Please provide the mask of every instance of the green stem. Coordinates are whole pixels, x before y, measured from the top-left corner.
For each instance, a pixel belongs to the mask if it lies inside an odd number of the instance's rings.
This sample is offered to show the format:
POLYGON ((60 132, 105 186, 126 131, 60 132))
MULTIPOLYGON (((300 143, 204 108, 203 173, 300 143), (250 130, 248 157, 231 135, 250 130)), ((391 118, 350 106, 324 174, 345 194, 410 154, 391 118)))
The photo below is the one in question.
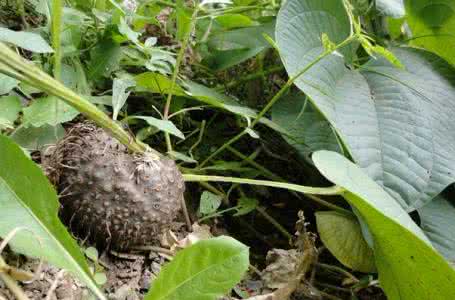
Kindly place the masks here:
POLYGON ((315 60, 310 63, 295 75, 290 78, 286 83, 261 111, 252 123, 250 128, 253 128, 268 111, 294 83, 294 82, 320 61, 337 50, 347 45, 357 38, 355 36, 350 36, 332 49, 327 50, 318 56, 315 60))
MULTIPOLYGON (((232 153, 242 159, 247 163, 254 167, 263 173, 263 175, 272 180, 277 181, 284 181, 285 179, 275 174, 266 168, 256 162, 249 157, 244 155, 235 149, 229 146, 228 149, 232 153)), ((348 210, 331 203, 314 195, 306 194, 305 196, 310 199, 319 204, 341 213, 349 215, 353 214, 348 210)), ((296 196, 301 199, 299 195, 295 193, 295 197, 296 196)))
POLYGON ((222 91, 235 87, 243 83, 257 79, 279 72, 284 70, 284 66, 280 65, 281 66, 276 66, 272 67, 269 69, 251 74, 243 77, 237 80, 235 80, 231 81, 224 85, 217 88, 216 89, 216 90, 221 92, 222 91))
POLYGON ((52 0, 52 14, 51 27, 52 43, 54 51, 54 78, 60 81, 61 73, 62 47, 61 46, 61 37, 62 25, 61 27, 62 19, 62 14, 63 4, 61 0, 52 0))
POLYGON ((152 2, 159 5, 166 6, 173 8, 176 8, 176 4, 168 1, 160 0, 156 0, 154 1, 150 1, 152 2))
POLYGON ((286 189, 294 191, 305 194, 324 195, 332 196, 335 195, 342 195, 345 190, 341 187, 337 186, 327 187, 312 187, 280 182, 261 180, 257 180, 240 178, 217 176, 198 175, 190 174, 183 174, 183 177, 186 182, 195 182, 208 181, 223 182, 254 185, 265 186, 286 189))
POLYGON ((271 216, 265 211, 265 209, 259 206, 255 209, 269 222, 285 237, 290 241, 293 237, 286 229, 271 216))
POLYGON ((283 181, 283 179, 253 160, 249 157, 241 153, 232 147, 228 145, 227 150, 231 152, 238 157, 255 168, 260 171, 267 177, 272 180, 279 181, 283 181))
POLYGON ((4 44, 0 42, 0 72, 25 82, 30 85, 46 93, 60 98, 83 114, 88 118, 96 122, 101 127, 102 127, 123 144, 130 150, 134 152, 144 152, 150 150, 155 159, 160 157, 159 153, 151 149, 144 144, 136 142, 120 125, 115 122, 108 116, 89 101, 83 98, 66 87, 61 83, 51 77, 28 61, 24 59, 10 49, 4 44), (2 64, 7 67, 2 67, 2 64))
MULTIPOLYGON (((197 16, 199 7, 196 2, 196 6, 193 12, 191 20, 190 26, 183 39, 181 45, 176 61, 176 64, 172 76, 171 81, 171 85, 170 90, 168 94, 164 110, 163 117, 164 120, 169 120, 169 115, 170 107, 173 96, 177 78, 178 74, 179 74, 180 66, 183 60, 185 52, 189 42, 191 35, 196 24, 197 16)), ((169 133, 165 132, 165 136, 167 148, 167 151, 170 152, 172 151, 172 145, 170 135, 169 133)))
POLYGON ((211 160, 215 157, 222 152, 231 145, 243 137, 243 136, 248 133, 244 130, 232 138, 227 142, 225 143, 208 157, 198 166, 198 169, 200 169, 204 166, 211 160))

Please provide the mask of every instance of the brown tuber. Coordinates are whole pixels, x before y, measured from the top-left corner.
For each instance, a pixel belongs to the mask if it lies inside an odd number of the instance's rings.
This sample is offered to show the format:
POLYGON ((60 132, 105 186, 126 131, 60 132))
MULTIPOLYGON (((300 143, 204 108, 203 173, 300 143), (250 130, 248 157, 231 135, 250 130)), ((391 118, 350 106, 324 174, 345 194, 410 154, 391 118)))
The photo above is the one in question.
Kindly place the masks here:
POLYGON ((155 159, 147 154, 130 154, 126 147, 110 136, 102 129, 91 123, 79 123, 72 127, 65 138, 49 151, 44 162, 49 177, 59 188, 61 206, 61 217, 71 230, 82 238, 89 238, 99 244, 116 249, 123 249, 133 246, 148 244, 158 239, 159 233, 168 228, 180 213, 184 189, 184 182, 180 172, 173 161, 166 158, 155 159))

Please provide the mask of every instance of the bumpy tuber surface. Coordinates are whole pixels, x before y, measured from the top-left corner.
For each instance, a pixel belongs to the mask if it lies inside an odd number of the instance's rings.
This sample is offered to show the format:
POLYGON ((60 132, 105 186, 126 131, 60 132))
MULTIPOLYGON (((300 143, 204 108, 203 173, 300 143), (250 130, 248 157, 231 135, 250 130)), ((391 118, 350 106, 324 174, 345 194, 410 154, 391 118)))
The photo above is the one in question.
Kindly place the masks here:
POLYGON ((51 179, 58 186, 62 206, 61 216, 71 230, 82 238, 89 238, 100 244, 117 249, 124 249, 132 246, 148 244, 158 239, 159 233, 168 228, 180 213, 184 189, 184 182, 181 174, 172 160, 165 158, 153 159, 146 154, 130 154, 125 146, 109 136, 104 130, 91 123, 79 123, 71 128, 65 138, 49 151, 45 165, 51 179))

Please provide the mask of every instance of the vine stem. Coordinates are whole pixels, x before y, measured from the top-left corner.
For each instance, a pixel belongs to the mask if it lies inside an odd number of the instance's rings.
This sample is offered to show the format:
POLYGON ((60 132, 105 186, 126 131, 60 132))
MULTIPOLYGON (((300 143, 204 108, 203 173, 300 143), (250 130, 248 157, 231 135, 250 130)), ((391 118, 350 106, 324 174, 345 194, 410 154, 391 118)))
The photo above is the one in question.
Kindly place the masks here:
MULTIPOLYGON (((63 5, 62 0, 52 0, 52 8, 51 27, 52 43, 54 51, 53 60, 53 75, 56 80, 61 80, 62 58, 61 36, 62 26, 62 15, 63 5)), ((55 102, 55 117, 56 122, 58 120, 60 107, 60 100, 57 99, 55 102)), ((54 130, 54 135, 57 136, 57 126, 54 130)))
MULTIPOLYGON (((18 300, 30 300, 23 290, 22 289, 18 284, 15 279, 14 279, 5 272, 0 268, 0 278, 18 300)), ((6 264, 2 257, 0 255, 0 267, 2 267, 6 266, 6 264)))
MULTIPOLYGON (((285 181, 285 179, 275 174, 266 168, 259 164, 249 157, 244 155, 235 149, 229 146, 228 150, 240 158, 244 161, 257 169, 262 172, 265 177, 274 181, 285 181)), ((340 213, 349 215, 353 214, 349 211, 337 205, 331 203, 321 198, 311 194, 305 194, 306 197, 312 200, 320 205, 327 207, 340 213)), ((292 193, 300 199, 302 199, 300 195, 295 192, 292 193)))
POLYGON ((345 191, 342 187, 338 186, 326 187, 313 187, 274 181, 260 180, 248 179, 231 177, 215 176, 203 175, 187 174, 183 174, 183 177, 186 182, 205 182, 209 181, 233 183, 255 185, 272 187, 286 189, 294 191, 305 194, 322 195, 331 196, 338 195, 342 195, 345 191))
MULTIPOLYGON (((356 39, 357 39, 357 35, 352 35, 331 49, 326 50, 307 65, 300 71, 290 78, 288 80, 284 86, 276 93, 268 103, 258 114, 254 120, 249 127, 251 130, 259 122, 270 109, 287 91, 294 83, 294 82, 320 61, 337 50, 347 45, 356 39)), ((201 168, 207 163, 215 157, 222 152, 229 146, 244 136, 248 132, 245 130, 243 130, 224 144, 218 149, 214 152, 201 163, 198 168, 201 168)))
POLYGON ((61 35, 62 25, 61 27, 62 19, 62 8, 63 10, 62 0, 52 0, 52 18, 51 23, 52 43, 54 51, 53 61, 54 65, 54 79, 60 80, 61 75, 62 59, 61 35))
POLYGON ((129 151, 142 153, 148 151, 154 159, 158 159, 162 155, 150 148, 145 144, 135 141, 120 125, 113 121, 110 117, 100 110, 93 104, 66 87, 60 82, 56 80, 25 59, 20 56, 0 41, 0 72, 24 82, 46 93, 60 98, 83 114, 88 118, 96 122, 101 127, 102 127, 123 144, 128 147, 129 151))
MULTIPOLYGON (((176 64, 172 74, 170 91, 169 91, 164 109, 163 116, 164 121, 169 119, 169 114, 171 102, 174 94, 174 90, 182 61, 192 33, 195 26, 199 9, 198 3, 196 2, 195 8, 192 15, 190 25, 188 30, 183 38, 179 52, 176 60, 176 64)), ((172 152, 172 145, 170 135, 169 133, 165 132, 165 138, 168 152, 172 152)))

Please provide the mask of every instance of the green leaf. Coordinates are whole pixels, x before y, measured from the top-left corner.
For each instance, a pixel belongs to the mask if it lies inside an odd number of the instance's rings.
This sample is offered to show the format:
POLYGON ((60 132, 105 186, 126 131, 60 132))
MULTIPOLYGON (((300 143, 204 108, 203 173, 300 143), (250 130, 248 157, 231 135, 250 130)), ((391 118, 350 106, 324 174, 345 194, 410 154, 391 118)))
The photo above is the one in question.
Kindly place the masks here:
POLYGON ((455 54, 453 50, 455 47, 455 2, 452 0, 440 0, 436 1, 430 0, 406 0, 407 22, 412 33, 413 37, 410 44, 420 47, 422 47, 437 54, 445 59, 450 63, 455 66, 455 54))
POLYGON ((184 135, 171 121, 167 120, 158 119, 153 117, 139 116, 135 116, 131 118, 140 119, 141 119, 145 121, 150 125, 155 127, 163 131, 183 139, 185 138, 184 135))
POLYGON ((88 78, 94 80, 98 79, 103 76, 108 77, 112 72, 118 68, 120 62, 121 54, 121 49, 119 44, 110 39, 104 39, 98 41, 97 45, 92 49, 91 54, 91 61, 88 68, 87 74, 88 78))
POLYGON ((375 261, 379 274, 379 279, 381 286, 386 292, 388 299, 412 300, 417 299, 451 299, 455 293, 455 271, 431 245, 429 241, 421 230, 413 221, 398 203, 363 171, 356 165, 337 153, 326 151, 318 151, 313 156, 314 162, 320 172, 330 181, 345 189, 343 196, 357 211, 365 222, 373 237, 375 261))
POLYGON ((22 109, 21 103, 19 97, 15 96, 7 96, 3 97, 0 97, 0 118, 7 120, 12 123, 14 123, 22 109))
POLYGON ((79 113, 77 110, 64 102, 53 96, 49 96, 44 98, 36 99, 30 106, 23 109, 24 114, 23 125, 28 126, 40 127, 44 125, 50 125, 55 126, 55 125, 73 120, 79 113))
POLYGON ((55 126, 45 125, 39 127, 27 126, 29 127, 22 126, 18 127, 12 134, 10 137, 19 145, 23 148, 31 151, 40 150, 50 145, 57 144, 55 143, 65 136, 65 131, 62 125, 60 124, 55 126))
POLYGON ((341 150, 333 129, 327 121, 313 106, 304 95, 299 94, 283 98, 274 105, 272 109, 272 121, 285 129, 288 135, 283 134, 283 136, 288 143, 296 148, 303 157, 308 158, 311 153, 322 149, 341 152, 341 150))
POLYGON ((93 247, 89 247, 85 249, 84 253, 91 261, 96 262, 98 261, 99 257, 99 253, 97 249, 93 247))
POLYGON ((201 196, 200 200, 199 211, 201 214, 206 215, 211 214, 217 211, 217 210, 220 206, 222 201, 222 197, 218 195, 212 193, 208 191, 204 191, 201 196))
POLYGON ((140 33, 132 30, 127 23, 123 17, 120 18, 120 23, 118 26, 119 32, 124 35, 127 39, 134 43, 134 44, 140 48, 144 47, 143 46, 141 42, 139 41, 140 33))
POLYGON ((108 280, 107 275, 103 272, 98 272, 94 274, 94 279, 96 283, 100 286, 103 286, 108 280))
POLYGON ((180 251, 171 262, 164 266, 157 279, 153 282, 150 290, 144 299, 149 300, 213 300, 226 293, 238 283, 242 278, 243 274, 247 271, 249 264, 249 252, 248 247, 230 237, 221 236, 207 240, 203 240, 190 247, 180 251))
POLYGON ((6 28, 0 27, 0 41, 12 44, 21 48, 28 50, 32 52, 41 53, 51 53, 54 51, 43 38, 38 34, 30 32, 20 31, 16 31, 10 30, 6 28))
POLYGON ((19 83, 20 82, 15 79, 1 73, 0 74, 0 95, 2 95, 10 93, 14 88, 18 86, 19 83))
MULTIPOLYGON (((338 55, 329 55, 296 80, 296 84, 309 98, 315 106, 331 124, 341 138, 351 156, 374 180, 380 184, 408 211, 422 207, 455 180, 455 160, 451 159, 455 154, 455 120, 450 112, 455 110, 455 71, 446 63, 431 53, 409 48, 394 48, 393 53, 402 64, 405 69, 396 68, 383 58, 372 60, 361 68, 361 72, 346 68, 347 61, 338 55)), ((286 69, 292 77, 323 52, 322 42, 318 38, 326 31, 332 40, 338 42, 345 39, 349 34, 349 26, 346 22, 347 15, 339 1, 306 1, 290 0, 285 4, 280 12, 277 23, 277 40, 286 69)))
POLYGON ((211 58, 211 64, 214 69, 218 71, 223 70, 238 64, 246 60, 255 56, 265 50, 270 48, 270 45, 262 35, 265 34, 273 36, 275 25, 274 21, 258 26, 248 27, 215 34, 209 39, 208 43, 210 50, 213 54, 211 58))
MULTIPOLYGON (((136 81, 137 87, 145 90, 150 92, 162 94, 167 94, 171 91, 172 83, 171 79, 163 75, 156 73, 146 72, 135 76, 134 79, 136 81)), ((184 96, 185 92, 179 85, 175 84, 173 92, 173 95, 178 96, 184 96)))
POLYGON ((399 68, 403 69, 404 67, 400 61, 392 52, 387 49, 383 47, 378 45, 374 45, 371 49, 372 52, 377 54, 380 55, 386 59, 392 64, 396 67, 399 68))
POLYGON ((250 19, 248 16, 241 14, 222 14, 224 15, 217 16, 215 19, 221 26, 227 29, 246 27, 252 26, 256 23, 250 19))
POLYGON ((334 256, 342 263, 353 270, 368 273, 375 272, 376 270, 373 251, 369 246, 363 237, 361 229, 358 220, 353 216, 332 211, 316 212, 316 222, 319 235, 323 243, 334 256))
MULTIPOLYGON (((243 117, 248 119, 252 119, 257 117, 257 113, 255 110, 245 106, 240 103, 235 99, 226 95, 220 93, 215 90, 188 80, 184 82, 184 86, 186 89, 186 95, 191 97, 196 100, 213 106, 219 108, 226 110, 232 113, 243 117)), ((282 133, 286 133, 285 129, 279 126, 272 121, 265 118, 261 118, 260 123, 264 124, 270 128, 282 133)))
POLYGON ((57 217, 59 205, 56 193, 38 166, 25 156, 21 149, 8 138, 0 135, 0 236, 3 238, 14 229, 19 228, 28 229, 19 231, 14 237, 9 244, 15 251, 36 258, 42 258, 59 267, 69 270, 88 286, 100 299, 105 299, 102 292, 98 289, 90 274, 87 264, 78 246, 57 217))
POLYGON ((126 102, 127 99, 130 94, 130 92, 125 91, 130 88, 135 86, 135 81, 128 79, 120 79, 116 78, 113 82, 113 93, 112 98, 113 116, 113 120, 117 120, 118 114, 126 102))
POLYGON ((421 222, 421 227, 436 249, 453 265, 455 265, 455 207, 446 199, 442 196, 438 196, 422 208, 418 210, 421 222))
POLYGON ((405 16, 405 9, 404 5, 403 0, 376 0, 376 7, 377 9, 381 14, 395 18, 401 18, 405 16))
POLYGON ((235 207, 236 211, 236 213, 232 216, 240 216, 245 215, 255 210, 257 207, 259 203, 257 199, 254 198, 242 197, 240 198, 239 198, 237 206, 235 207))
POLYGON ((166 153, 175 160, 180 161, 187 163, 196 163, 198 162, 194 159, 180 152, 172 151, 166 153))
POLYGON ((177 31, 176 36, 177 40, 182 41, 188 34, 191 29, 191 12, 187 11, 186 7, 185 6, 185 2, 182 0, 178 0, 176 1, 177 5, 176 13, 177 23, 177 31))

